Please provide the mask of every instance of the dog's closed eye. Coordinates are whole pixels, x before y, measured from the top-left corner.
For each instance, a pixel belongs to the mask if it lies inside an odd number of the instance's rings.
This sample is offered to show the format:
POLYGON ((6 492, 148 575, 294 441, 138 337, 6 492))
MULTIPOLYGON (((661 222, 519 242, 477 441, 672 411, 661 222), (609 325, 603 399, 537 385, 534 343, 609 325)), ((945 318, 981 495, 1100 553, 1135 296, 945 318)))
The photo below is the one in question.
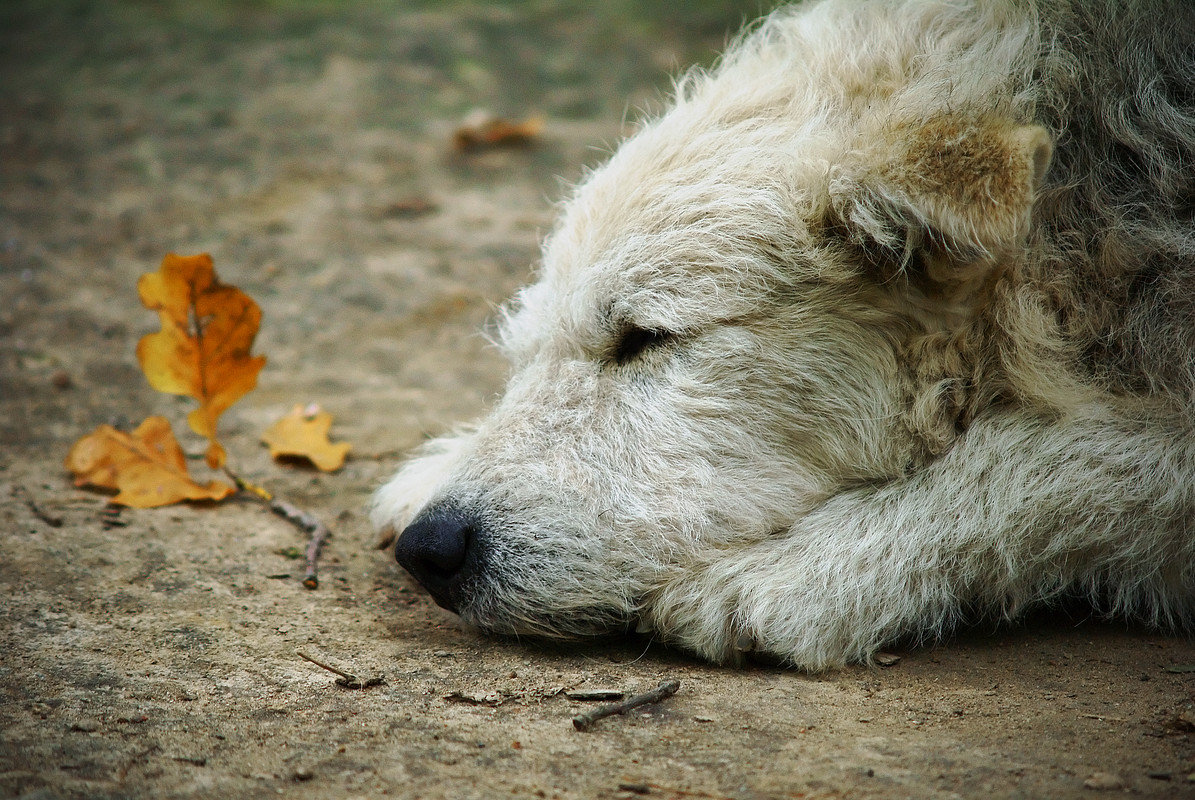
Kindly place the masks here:
POLYGON ((623 329, 619 337, 613 356, 615 363, 623 365, 641 356, 646 352, 676 339, 676 334, 670 331, 657 329, 647 329, 631 325, 623 329))

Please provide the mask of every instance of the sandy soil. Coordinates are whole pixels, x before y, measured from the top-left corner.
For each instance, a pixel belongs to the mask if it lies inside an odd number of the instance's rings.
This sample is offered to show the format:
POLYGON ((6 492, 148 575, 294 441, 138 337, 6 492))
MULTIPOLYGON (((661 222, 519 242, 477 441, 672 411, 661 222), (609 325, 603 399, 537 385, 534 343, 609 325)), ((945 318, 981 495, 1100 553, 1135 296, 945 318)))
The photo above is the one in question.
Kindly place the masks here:
POLYGON ((372 490, 419 440, 480 412, 502 383, 503 366, 478 333, 498 303, 529 277, 554 198, 619 135, 626 110, 652 104, 674 66, 709 58, 725 34, 755 9, 716 4, 678 13, 663 3, 473 5, 389 3, 23 3, 0 5, 0 597, 0 797, 305 797, 848 798, 1069 797, 1097 793, 1085 781, 1141 797, 1195 797, 1195 673, 1175 669, 1195 662, 1191 640, 1085 618, 1082 610, 1037 617, 1016 628, 971 630, 937 646, 899 649, 899 664, 812 676, 768 666, 718 669, 639 639, 560 646, 486 639, 440 610, 373 543, 362 510, 372 490), (180 433, 188 402, 149 390, 133 356, 137 339, 157 326, 138 302, 134 282, 169 252, 212 252, 221 276, 255 296, 266 314, 257 349, 270 357, 258 389, 223 416, 224 439, 238 470, 320 514, 335 527, 316 592, 300 587, 302 534, 249 501, 101 515, 104 497, 72 487, 60 465, 70 442, 100 423, 134 424, 153 412, 170 416, 180 433), (354 458, 331 476, 271 464, 256 435, 294 403, 316 401, 336 413, 335 435, 355 443, 354 458), (454 123, 476 105, 504 114, 544 113, 548 126, 537 148, 459 156, 448 145, 454 123), (569 719, 593 704, 567 697, 573 689, 645 690, 673 677, 683 685, 671 700, 577 733, 569 719), (296 654, 299 650, 383 685, 351 691, 296 654))

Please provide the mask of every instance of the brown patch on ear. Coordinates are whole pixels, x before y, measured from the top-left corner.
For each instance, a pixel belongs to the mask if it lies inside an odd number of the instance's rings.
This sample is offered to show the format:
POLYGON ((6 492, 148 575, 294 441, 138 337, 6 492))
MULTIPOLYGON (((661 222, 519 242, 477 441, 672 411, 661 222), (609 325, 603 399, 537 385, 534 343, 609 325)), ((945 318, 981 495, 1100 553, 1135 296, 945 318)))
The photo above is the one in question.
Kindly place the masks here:
POLYGON ((1039 126, 1013 126, 998 120, 984 119, 976 121, 948 115, 915 125, 906 125, 891 131, 895 156, 878 174, 887 191, 904 196, 919 216, 940 233, 943 241, 956 247, 970 247, 994 256, 1020 243, 1027 232, 1036 189, 1048 166, 1052 150, 1046 131, 1039 126))
POLYGON ((891 165, 886 175, 922 195, 936 195, 959 206, 971 206, 980 212, 1001 204, 1001 199, 1012 196, 1018 190, 1018 182, 1007 168, 1009 154, 1004 139, 988 126, 964 126, 958 118, 942 117, 919 127, 909 127, 895 133, 898 137, 907 138, 908 144, 904 160, 891 165))
POLYGON ((1046 130, 1036 125, 1021 126, 990 116, 943 115, 919 122, 890 125, 864 135, 872 143, 852 153, 831 181, 828 230, 838 231, 863 266, 883 281, 898 279, 919 290, 923 296, 950 304, 965 303, 991 283, 1027 237, 1036 190, 1048 166, 1051 148, 1046 130))

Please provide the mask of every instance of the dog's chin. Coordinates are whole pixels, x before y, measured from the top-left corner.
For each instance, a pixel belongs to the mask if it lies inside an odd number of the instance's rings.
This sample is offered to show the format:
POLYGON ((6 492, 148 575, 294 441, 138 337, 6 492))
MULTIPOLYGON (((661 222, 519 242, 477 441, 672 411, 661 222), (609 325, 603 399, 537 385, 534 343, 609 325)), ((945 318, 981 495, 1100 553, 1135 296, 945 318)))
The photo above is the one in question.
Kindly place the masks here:
POLYGON ((562 641, 600 640, 620 638, 637 632, 640 626, 636 617, 610 609, 577 609, 566 612, 498 609, 480 604, 469 603, 464 605, 459 613, 462 621, 486 633, 500 638, 535 639, 562 641))

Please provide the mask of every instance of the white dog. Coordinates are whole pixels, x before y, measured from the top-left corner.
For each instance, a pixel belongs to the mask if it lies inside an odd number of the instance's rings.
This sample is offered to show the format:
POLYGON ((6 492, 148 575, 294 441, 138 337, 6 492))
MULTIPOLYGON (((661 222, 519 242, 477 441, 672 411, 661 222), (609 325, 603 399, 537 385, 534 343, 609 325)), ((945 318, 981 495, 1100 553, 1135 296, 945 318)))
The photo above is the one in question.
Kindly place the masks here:
POLYGON ((718 662, 754 648, 810 670, 866 659, 888 639, 938 635, 958 622, 1007 617, 1065 594, 1081 594, 1105 611, 1181 626, 1195 613, 1195 3, 1096 0, 828 0, 775 12, 732 48, 715 70, 687 75, 669 112, 642 128, 578 188, 544 248, 542 273, 504 315, 500 343, 514 366, 505 395, 475 428, 433 442, 378 493, 372 514, 379 528, 399 531, 396 557, 442 605, 492 632, 582 636, 636 625, 718 662))

